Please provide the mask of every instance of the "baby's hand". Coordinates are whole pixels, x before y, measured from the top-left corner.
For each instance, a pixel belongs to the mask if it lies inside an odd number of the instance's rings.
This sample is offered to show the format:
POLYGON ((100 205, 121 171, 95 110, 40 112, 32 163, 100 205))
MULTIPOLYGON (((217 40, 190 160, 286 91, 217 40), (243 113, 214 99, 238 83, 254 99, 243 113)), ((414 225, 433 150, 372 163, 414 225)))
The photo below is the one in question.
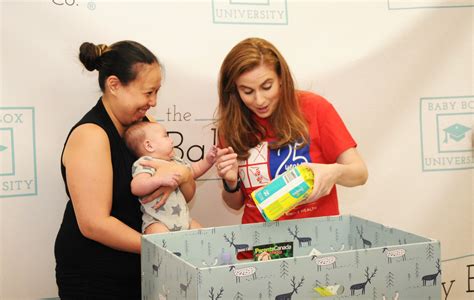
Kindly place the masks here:
POLYGON ((206 155, 206 157, 205 158, 208 163, 212 165, 215 163, 217 157, 217 153, 218 147, 216 145, 212 145, 211 148, 206 155))

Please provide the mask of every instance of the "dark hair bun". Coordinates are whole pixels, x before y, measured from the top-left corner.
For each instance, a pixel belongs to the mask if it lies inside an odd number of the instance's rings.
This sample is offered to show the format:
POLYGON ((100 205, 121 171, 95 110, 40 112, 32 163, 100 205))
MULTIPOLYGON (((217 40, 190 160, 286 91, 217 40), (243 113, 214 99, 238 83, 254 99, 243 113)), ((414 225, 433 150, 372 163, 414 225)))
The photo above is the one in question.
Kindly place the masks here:
POLYGON ((82 63, 88 71, 90 71, 99 70, 101 65, 100 55, 101 53, 99 46, 94 45, 96 44, 85 42, 80 46, 79 53, 79 58, 82 63))
POLYGON ((136 42, 127 40, 113 43, 109 46, 105 44, 95 44, 87 42, 82 43, 79 50, 79 59, 86 69, 90 71, 98 70, 99 85, 103 93, 105 90, 105 82, 108 77, 113 75, 117 77, 124 86, 136 79, 139 71, 135 66, 137 64, 150 64, 157 63, 159 66, 159 61, 152 52, 142 45, 136 42))

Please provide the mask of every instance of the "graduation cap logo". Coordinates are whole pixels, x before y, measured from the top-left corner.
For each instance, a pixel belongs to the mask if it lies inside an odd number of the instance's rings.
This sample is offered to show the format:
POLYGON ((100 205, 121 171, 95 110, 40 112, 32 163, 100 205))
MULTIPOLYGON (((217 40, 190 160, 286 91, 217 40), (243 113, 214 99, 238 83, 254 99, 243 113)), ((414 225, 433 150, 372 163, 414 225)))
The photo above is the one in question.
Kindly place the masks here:
POLYGON ((445 138, 443 142, 448 144, 448 139, 450 138, 458 142, 464 138, 465 138, 466 134, 471 128, 465 126, 458 123, 456 123, 442 130, 445 132, 445 138))

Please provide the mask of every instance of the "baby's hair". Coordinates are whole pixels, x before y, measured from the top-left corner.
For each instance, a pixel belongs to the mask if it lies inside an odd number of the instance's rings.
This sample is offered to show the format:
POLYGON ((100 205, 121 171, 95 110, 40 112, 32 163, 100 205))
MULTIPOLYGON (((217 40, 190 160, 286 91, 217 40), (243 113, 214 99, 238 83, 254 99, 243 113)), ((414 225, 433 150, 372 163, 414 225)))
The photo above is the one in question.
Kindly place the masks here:
POLYGON ((144 128, 150 125, 150 123, 145 121, 140 121, 131 125, 125 132, 123 138, 127 147, 136 157, 140 157, 143 152, 143 141, 145 140, 146 136, 144 128))

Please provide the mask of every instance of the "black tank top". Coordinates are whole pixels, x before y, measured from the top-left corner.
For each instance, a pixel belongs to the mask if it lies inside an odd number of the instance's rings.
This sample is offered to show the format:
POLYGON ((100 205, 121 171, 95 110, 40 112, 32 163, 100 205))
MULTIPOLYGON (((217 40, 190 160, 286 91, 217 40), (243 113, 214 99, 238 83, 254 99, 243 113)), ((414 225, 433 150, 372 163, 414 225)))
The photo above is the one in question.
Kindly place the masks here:
MULTIPOLYGON (((56 271, 57 277, 66 274, 74 273, 86 276, 105 276, 109 278, 115 278, 119 281, 129 281, 137 283, 135 288, 140 289, 140 255, 115 250, 85 237, 80 232, 69 193, 66 178, 67 170, 63 164, 61 154, 61 171, 69 201, 67 203, 62 223, 55 242, 56 271)), ((106 111, 101 98, 98 103, 71 129, 65 143, 74 129, 82 124, 91 123, 98 125, 107 133, 110 145, 113 171, 113 194, 111 215, 139 232, 141 231, 141 219, 140 204, 136 196, 131 193, 130 184, 132 178, 131 171, 132 165, 136 158, 127 148, 106 111)), ((120 285, 112 288, 120 290, 120 285)))

